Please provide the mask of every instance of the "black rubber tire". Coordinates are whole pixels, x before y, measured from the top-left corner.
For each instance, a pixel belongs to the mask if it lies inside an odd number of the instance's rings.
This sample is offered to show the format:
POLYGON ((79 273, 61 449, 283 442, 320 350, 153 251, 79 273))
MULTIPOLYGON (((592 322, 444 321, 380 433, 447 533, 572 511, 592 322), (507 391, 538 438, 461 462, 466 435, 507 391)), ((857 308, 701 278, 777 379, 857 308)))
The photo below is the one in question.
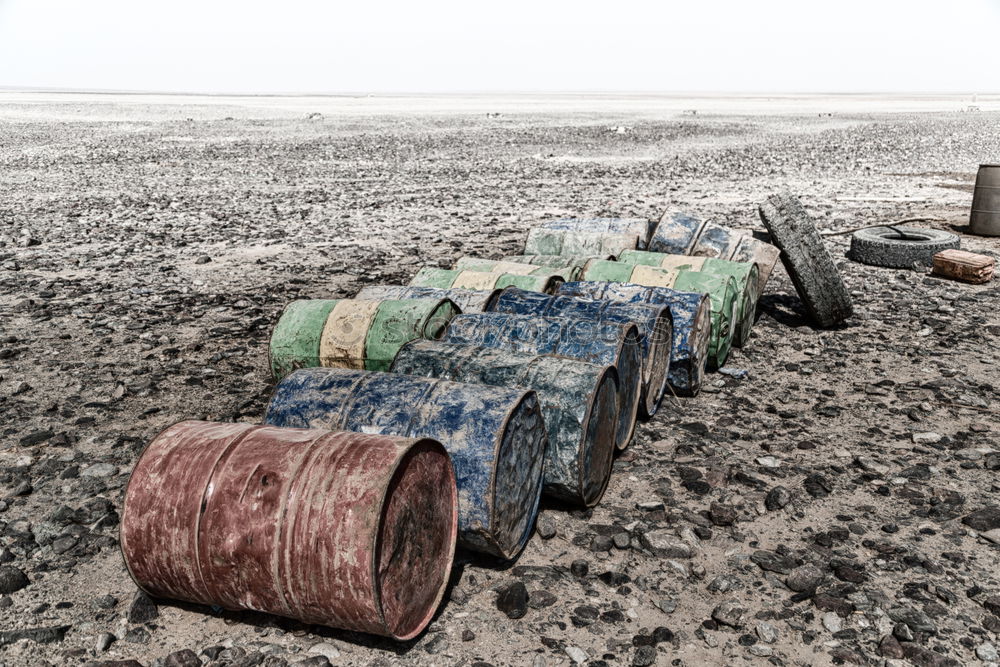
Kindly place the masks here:
POLYGON ((760 218, 770 233, 772 243, 780 249, 782 261, 812 319, 821 327, 830 327, 840 323, 852 315, 853 308, 851 299, 841 277, 812 220, 796 197, 789 194, 771 195, 759 208, 760 218))
POLYGON ((940 230, 899 227, 873 227, 855 232, 852 237, 849 258, 855 261, 870 265, 891 268, 912 268, 916 265, 931 266, 933 254, 946 249, 959 248, 960 240, 957 235, 940 230), (919 238, 900 238, 897 229, 905 233, 907 237, 919 238))

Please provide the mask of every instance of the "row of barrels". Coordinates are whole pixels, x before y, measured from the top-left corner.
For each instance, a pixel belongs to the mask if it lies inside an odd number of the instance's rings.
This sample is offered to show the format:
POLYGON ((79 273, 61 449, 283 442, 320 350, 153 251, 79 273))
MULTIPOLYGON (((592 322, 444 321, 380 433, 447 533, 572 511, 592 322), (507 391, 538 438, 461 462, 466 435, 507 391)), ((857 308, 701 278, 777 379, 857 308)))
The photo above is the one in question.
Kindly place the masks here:
POLYGON ((141 454, 127 487, 121 541, 127 567, 140 588, 154 596, 279 614, 315 623, 409 640, 423 630, 443 596, 456 546, 502 559, 515 559, 530 538, 542 495, 587 508, 599 502, 608 484, 615 452, 629 446, 638 420, 654 416, 667 394, 696 396, 708 369, 722 366, 731 347, 747 343, 757 302, 776 257, 744 235, 726 245, 749 252, 750 261, 735 260, 716 234, 699 241, 706 227, 668 213, 656 228, 641 220, 599 219, 551 222, 531 231, 522 255, 496 260, 462 257, 451 270, 425 267, 406 285, 368 286, 351 299, 293 301, 284 309, 270 336, 269 363, 276 382, 261 425, 182 421, 159 434, 141 454), (713 251, 697 255, 661 252, 667 239, 679 249, 682 226, 691 231, 684 252, 713 251))

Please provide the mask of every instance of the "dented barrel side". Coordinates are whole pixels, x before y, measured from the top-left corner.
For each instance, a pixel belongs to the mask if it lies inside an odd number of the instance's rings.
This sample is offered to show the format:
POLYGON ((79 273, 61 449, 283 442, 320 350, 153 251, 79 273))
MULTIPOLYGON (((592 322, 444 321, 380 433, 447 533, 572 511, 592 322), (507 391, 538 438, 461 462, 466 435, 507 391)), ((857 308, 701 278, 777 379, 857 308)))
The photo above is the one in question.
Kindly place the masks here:
POLYGON ((559 229, 592 232, 615 233, 627 233, 638 237, 638 248, 643 249, 647 247, 653 226, 650 220, 643 218, 563 218, 544 222, 541 227, 551 229, 559 229))
POLYGON ((681 211, 671 209, 664 212, 651 235, 647 250, 655 252, 686 255, 690 254, 705 223, 701 217, 681 211))
POLYGON ((564 281, 577 279, 580 269, 570 265, 566 262, 552 266, 546 266, 530 263, 507 260, 490 260, 467 256, 463 256, 456 261, 453 267, 454 270, 465 270, 516 275, 550 275, 557 276, 564 281))
POLYGON ((737 300, 737 311, 733 344, 738 347, 743 347, 749 339, 755 320, 757 307, 760 295, 759 291, 759 269, 755 263, 733 261, 708 258, 703 267, 703 272, 723 276, 731 277, 735 280, 738 293, 737 300))
POLYGON ((758 266, 758 295, 764 295, 766 284, 780 256, 780 250, 774 245, 761 241, 750 236, 746 236, 741 239, 731 258, 733 261, 752 262, 758 266))
POLYGON ((337 300, 296 300, 286 306, 271 334, 269 344, 269 364, 274 378, 279 378, 298 368, 319 366, 320 345, 323 329, 329 314, 337 304, 337 300))
POLYGON ((432 267, 422 267, 410 282, 410 286, 419 286, 443 288, 457 288, 479 290, 487 290, 513 286, 540 292, 553 292, 564 280, 561 276, 548 272, 536 275, 519 275, 479 271, 439 269, 432 267))
POLYGON ((689 254, 699 256, 722 259, 730 259, 734 254, 742 238, 748 235, 746 231, 727 228, 712 222, 707 222, 704 226, 689 254))
POLYGON ((549 445, 546 454, 544 472, 545 493, 558 499, 586 506, 597 504, 609 480, 618 424, 618 380, 614 367, 554 356, 526 355, 503 350, 432 341, 414 341, 401 348, 392 367, 392 371, 404 374, 507 387, 521 387, 535 390, 538 395, 548 434, 549 445))
POLYGON ((151 595, 228 608, 261 611, 338 628, 408 639, 420 633, 431 619, 446 587, 454 552, 457 527, 457 494, 453 467, 441 444, 432 440, 205 422, 181 422, 163 431, 140 455, 126 490, 120 541, 126 566, 139 587, 151 595))
POLYGON ((459 500, 459 541, 464 547, 504 558, 516 557, 530 536, 538 510, 547 437, 537 395, 531 390, 505 389, 394 374, 340 369, 304 369, 288 375, 275 389, 267 409, 265 424, 295 428, 334 428, 367 433, 434 438, 445 446, 455 467, 459 500))
POLYGON ((635 234, 580 231, 563 229, 548 229, 541 226, 530 230, 522 255, 608 256, 616 255, 623 250, 638 248, 639 236, 635 234))

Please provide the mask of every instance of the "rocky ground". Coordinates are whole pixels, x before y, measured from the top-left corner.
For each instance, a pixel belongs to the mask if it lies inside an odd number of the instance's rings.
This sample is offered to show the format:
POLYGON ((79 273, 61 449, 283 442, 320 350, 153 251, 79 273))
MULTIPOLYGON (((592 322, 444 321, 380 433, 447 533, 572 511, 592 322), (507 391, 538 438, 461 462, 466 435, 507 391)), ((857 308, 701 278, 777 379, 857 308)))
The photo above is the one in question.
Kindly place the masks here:
POLYGON ((966 249, 997 254, 1000 242, 966 235, 975 166, 1000 157, 997 113, 736 116, 609 113, 358 117, 255 112, 234 104, 136 106, 124 100, 78 102, 58 104, 0 104, 0 663, 4 665, 279 665, 374 664, 455 665, 954 664, 997 663, 1000 627, 1000 450, 997 419, 1000 283, 972 286, 931 278, 920 271, 876 269, 844 260, 848 235, 827 239, 855 300, 856 314, 843 329, 810 329, 786 274, 778 268, 762 301, 754 336, 728 365, 749 371, 745 379, 716 375, 700 398, 670 401, 617 462, 607 496, 593 512, 546 505, 535 536, 516 563, 500 564, 461 554, 446 601, 427 633, 407 645, 287 621, 137 597, 117 546, 123 489, 139 449, 161 429, 183 418, 259 421, 267 394, 266 338, 283 305, 294 298, 349 296, 366 283, 403 282, 424 263, 448 266, 458 255, 513 255, 535 220, 566 214, 656 217, 668 204, 715 216, 732 226, 760 229, 754 207, 769 193, 787 188, 799 194, 823 230, 839 230, 916 216, 935 218, 920 224, 958 231, 966 249))

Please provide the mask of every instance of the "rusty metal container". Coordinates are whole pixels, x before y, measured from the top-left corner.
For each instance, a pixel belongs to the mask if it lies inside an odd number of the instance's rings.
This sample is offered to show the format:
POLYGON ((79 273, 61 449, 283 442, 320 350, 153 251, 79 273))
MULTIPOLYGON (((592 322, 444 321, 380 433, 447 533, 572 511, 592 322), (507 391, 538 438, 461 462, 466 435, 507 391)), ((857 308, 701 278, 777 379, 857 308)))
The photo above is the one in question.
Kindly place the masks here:
POLYGON ((295 371, 276 386, 264 419, 270 425, 294 428, 324 428, 409 437, 432 438, 441 442, 449 453, 455 469, 459 499, 459 543, 466 548, 510 560, 523 549, 532 532, 542 489, 547 435, 537 395, 531 390, 491 387, 389 373, 376 373, 336 368, 314 368, 295 371))
POLYGON ((500 289, 483 290, 461 289, 457 288, 449 289, 395 285, 371 285, 363 288, 356 294, 355 299, 374 300, 438 299, 447 299, 454 303, 462 312, 482 312, 488 309, 488 305, 499 295, 500 289))
POLYGON ((705 222, 701 217, 681 211, 671 209, 664 212, 651 234, 647 249, 654 252, 685 255, 690 254, 696 243, 705 222))
POLYGON ((455 304, 445 299, 372 300, 343 299, 339 300, 296 300, 286 307, 272 332, 269 347, 269 361, 274 377, 279 378, 297 368, 316 367, 339 367, 387 370, 400 346, 416 338, 437 338, 450 320, 459 310, 455 304))
POLYGON ((468 256, 462 256, 454 265, 452 269, 462 271, 473 271, 519 275, 556 275, 565 280, 575 280, 580 272, 580 268, 564 264, 557 266, 544 266, 530 263, 516 262, 505 260, 490 260, 468 256))
POLYGON ((731 350, 735 331, 739 291, 736 281, 731 277, 701 273, 684 269, 663 269, 649 266, 625 264, 621 262, 593 261, 586 266, 583 277, 585 281, 603 281, 627 283, 653 287, 665 287, 688 292, 701 292, 709 295, 712 306, 712 336, 709 349, 709 363, 717 368, 723 365, 731 350))
POLYGON ((932 259, 932 274, 974 284, 983 284, 988 282, 993 278, 996 262, 993 258, 988 256, 955 249, 946 249, 935 254, 932 259))
POLYGON ((603 494, 610 476, 618 422, 618 378, 614 367, 554 356, 530 355, 494 349, 432 341, 414 341, 401 348, 392 367, 393 372, 465 382, 506 387, 521 387, 534 390, 538 395, 548 435, 544 472, 544 494, 583 506, 594 506, 603 494))
POLYGON ((565 280, 562 276, 551 273, 528 275, 461 270, 449 270, 423 266, 410 282, 410 286, 420 286, 442 288, 457 288, 479 290, 488 290, 514 286, 524 289, 542 292, 551 292, 565 280))
POLYGON ((666 389, 672 342, 672 322, 669 308, 663 305, 643 304, 629 304, 611 301, 547 295, 513 288, 504 289, 491 307, 490 311, 520 315, 532 315, 562 318, 586 318, 597 322, 634 323, 639 329, 642 357, 642 394, 639 413, 648 418, 654 415, 666 389))
POLYGON ((738 262, 710 257, 675 255, 638 251, 625 251, 619 255, 617 261, 625 264, 653 266, 659 268, 681 271, 691 271, 731 277, 735 280, 739 291, 733 344, 741 348, 748 340, 755 320, 756 310, 760 295, 758 291, 760 287, 758 266, 751 262, 738 262))
POLYGON ((539 227, 530 230, 522 255, 531 255, 603 256, 616 255, 623 249, 636 249, 639 244, 639 235, 632 233, 612 233, 579 231, 564 229, 550 229, 539 227))
POLYGON ((619 378, 619 426, 616 436, 616 446, 620 449, 627 447, 634 431, 640 401, 642 373, 641 350, 638 328, 633 324, 602 323, 590 320, 514 315, 502 313, 464 314, 454 319, 442 338, 445 342, 506 350, 530 355, 556 355, 615 367, 619 378))
POLYGON ((458 509, 455 473, 445 449, 435 440, 191 421, 175 424, 158 435, 140 455, 126 489, 120 541, 126 566, 139 588, 153 596, 239 610, 261 611, 342 629, 371 633, 406 640, 418 635, 430 622, 447 585, 455 548, 458 509))
POLYGON ((601 259, 614 260, 614 255, 589 256, 547 255, 537 255, 516 255, 504 257, 504 260, 513 262, 558 268, 564 266, 568 266, 577 269, 577 275, 582 271, 588 261, 595 259, 601 259))
POLYGON ((652 222, 645 218, 563 218, 544 222, 541 226, 548 229, 561 229, 582 232, 594 232, 614 234, 625 233, 638 236, 638 249, 646 249, 653 227, 652 222))
POLYGON ((1000 235, 1000 164, 981 164, 977 174, 970 216, 970 232, 977 235, 994 237, 1000 235))
POLYGON ((667 305, 671 311, 673 326, 673 343, 668 381, 675 394, 682 396, 696 396, 703 384, 711 339, 711 309, 709 296, 701 293, 682 292, 668 288, 649 287, 615 282, 572 282, 560 286, 558 293, 569 296, 598 299, 605 299, 629 303, 646 303, 667 305))
POLYGON ((750 234, 744 230, 736 230, 722 226, 712 222, 706 222, 697 238, 694 246, 689 254, 696 256, 723 259, 728 259, 733 256, 742 239, 750 234))

